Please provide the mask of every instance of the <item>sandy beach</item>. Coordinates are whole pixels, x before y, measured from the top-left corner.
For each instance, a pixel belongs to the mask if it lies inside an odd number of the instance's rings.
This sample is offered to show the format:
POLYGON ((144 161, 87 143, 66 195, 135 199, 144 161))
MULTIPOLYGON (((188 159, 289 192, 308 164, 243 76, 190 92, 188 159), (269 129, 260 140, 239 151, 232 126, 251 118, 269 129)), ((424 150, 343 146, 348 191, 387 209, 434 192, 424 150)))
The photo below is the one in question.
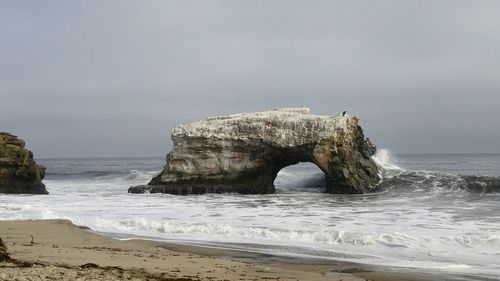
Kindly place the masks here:
POLYGON ((142 239, 120 240, 101 235, 84 226, 78 226, 67 220, 0 221, 0 237, 5 248, 0 245, 0 280, 165 280, 195 281, 202 280, 291 280, 380 281, 469 280, 495 280, 465 275, 457 275, 444 272, 405 268, 383 267, 339 261, 275 256, 257 253, 198 246, 176 244, 142 239))
POLYGON ((99 235, 84 227, 79 227, 66 220, 47 220, 43 221, 0 221, 0 236, 7 247, 9 256, 17 263, 5 261, 0 264, 0 280, 166 280, 357 280, 365 280, 349 274, 327 272, 325 267, 309 265, 273 265, 234 261, 222 257, 224 253, 208 249, 198 249, 199 254, 192 254, 194 247, 175 246, 165 243, 143 240, 133 240, 121 241, 99 235))
POLYGON ((365 267, 361 269, 358 265, 342 262, 331 262, 323 263, 304 260, 288 261, 284 259, 267 257, 256 254, 193 246, 186 246, 146 240, 117 240, 100 235, 85 227, 77 226, 66 220, 45 220, 41 221, 0 221, 0 235, 11 258, 0 262, 0 280, 210 280, 342 280, 346 281, 361 280, 430 280, 427 278, 406 272, 392 272, 365 267))

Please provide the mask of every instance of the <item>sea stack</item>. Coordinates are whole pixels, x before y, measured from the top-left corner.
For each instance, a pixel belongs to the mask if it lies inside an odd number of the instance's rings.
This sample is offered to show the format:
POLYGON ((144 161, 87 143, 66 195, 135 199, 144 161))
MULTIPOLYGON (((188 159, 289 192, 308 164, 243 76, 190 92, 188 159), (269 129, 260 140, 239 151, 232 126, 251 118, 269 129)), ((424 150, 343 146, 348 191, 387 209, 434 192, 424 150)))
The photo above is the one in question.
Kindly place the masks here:
POLYGON ((128 192, 139 193, 147 191, 154 193, 187 194, 218 193, 228 192, 246 194, 262 194, 275 192, 274 180, 281 168, 301 162, 313 162, 324 172, 326 180, 326 191, 330 193, 366 193, 374 190, 379 182, 378 169, 371 157, 376 151, 375 146, 364 137, 362 128, 358 124, 359 119, 354 116, 322 116, 311 114, 309 109, 301 107, 277 109, 265 112, 243 113, 226 116, 207 118, 198 122, 175 127, 172 131, 173 149, 167 156, 164 170, 147 185, 131 187, 128 192))
POLYGON ((25 142, 12 134, 4 132, 0 132, 0 193, 25 194, 46 194, 48 193, 42 181, 45 174, 45 167, 37 165, 33 158, 32 152, 25 148, 25 142))

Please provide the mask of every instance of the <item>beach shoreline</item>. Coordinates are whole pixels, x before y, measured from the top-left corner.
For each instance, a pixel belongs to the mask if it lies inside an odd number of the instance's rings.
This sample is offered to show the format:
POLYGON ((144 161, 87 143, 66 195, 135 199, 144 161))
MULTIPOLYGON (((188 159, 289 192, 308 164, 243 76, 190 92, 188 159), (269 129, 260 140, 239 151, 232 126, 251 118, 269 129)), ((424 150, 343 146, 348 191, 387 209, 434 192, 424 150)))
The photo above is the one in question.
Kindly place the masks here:
POLYGON ((124 278, 132 280, 345 280, 432 280, 434 276, 422 270, 418 271, 384 268, 339 261, 278 257, 265 254, 170 243, 151 240, 135 239, 119 240, 101 235, 84 226, 78 226, 67 220, 0 221, 0 235, 8 249, 8 253, 12 259, 32 266, 20 267, 4 262, 0 263, 1 271, 0 280, 9 280, 7 276, 29 276, 33 275, 60 276, 70 278, 62 280, 77 280, 78 275, 83 280, 90 280, 97 275, 102 280, 120 280, 124 278))

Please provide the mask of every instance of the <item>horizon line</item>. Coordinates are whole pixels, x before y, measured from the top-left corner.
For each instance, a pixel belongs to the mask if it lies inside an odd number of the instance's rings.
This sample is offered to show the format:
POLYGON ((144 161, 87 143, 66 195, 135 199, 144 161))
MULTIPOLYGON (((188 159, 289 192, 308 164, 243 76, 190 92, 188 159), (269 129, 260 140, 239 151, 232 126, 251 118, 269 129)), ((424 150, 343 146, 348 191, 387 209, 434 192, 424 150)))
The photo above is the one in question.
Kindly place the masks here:
MULTIPOLYGON (((34 157, 35 160, 51 160, 62 159, 60 160, 67 159, 146 159, 161 158, 165 158, 165 156, 58 156, 52 157, 34 157)), ((407 155, 500 155, 500 152, 461 152, 459 153, 449 152, 425 153, 390 153, 395 156, 400 155, 407 155)))

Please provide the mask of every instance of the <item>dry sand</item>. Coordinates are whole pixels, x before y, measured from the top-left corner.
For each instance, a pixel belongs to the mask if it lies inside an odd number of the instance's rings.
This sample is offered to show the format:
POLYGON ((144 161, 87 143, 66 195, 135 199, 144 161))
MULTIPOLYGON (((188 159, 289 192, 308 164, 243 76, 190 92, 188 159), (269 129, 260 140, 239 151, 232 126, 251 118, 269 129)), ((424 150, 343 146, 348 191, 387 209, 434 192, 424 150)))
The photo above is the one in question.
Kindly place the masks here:
POLYGON ((144 240, 116 240, 99 235, 83 227, 79 227, 66 220, 46 220, 42 221, 0 221, 0 235, 8 249, 8 255, 17 262, 0 262, 0 280, 319 280, 365 280, 349 274, 338 273, 332 274, 326 268, 309 265, 276 266, 238 261, 234 261, 221 257, 224 253, 220 251, 203 248, 197 250, 204 255, 188 253, 196 248, 171 245, 166 243, 144 240))

